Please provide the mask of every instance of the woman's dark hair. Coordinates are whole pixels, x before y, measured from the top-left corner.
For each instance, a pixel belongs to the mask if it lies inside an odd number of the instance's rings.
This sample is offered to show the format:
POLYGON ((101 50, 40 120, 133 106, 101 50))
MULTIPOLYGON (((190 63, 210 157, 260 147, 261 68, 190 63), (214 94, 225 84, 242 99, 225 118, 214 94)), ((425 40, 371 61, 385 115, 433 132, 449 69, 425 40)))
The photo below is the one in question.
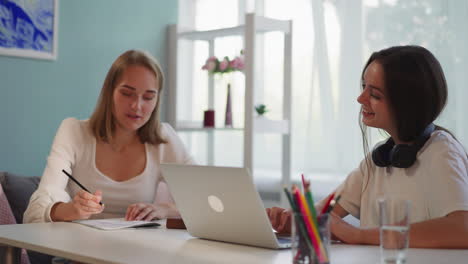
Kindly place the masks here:
POLYGON ((409 142, 413 141, 423 132, 426 127, 436 119, 445 107, 447 100, 447 87, 446 80, 441 65, 431 52, 423 47, 417 46, 395 46, 373 53, 367 62, 362 72, 361 80, 363 80, 364 73, 368 66, 374 61, 378 63, 382 66, 384 74, 384 83, 386 94, 389 104, 390 110, 396 123, 397 135, 400 140, 404 142, 409 142))
MULTIPOLYGON (((402 142, 411 142, 421 135, 425 128, 435 120, 440 114, 446 105, 448 93, 446 80, 441 65, 432 53, 423 47, 417 46, 395 46, 375 52, 371 55, 364 67, 361 76, 361 85, 364 79, 364 74, 369 65, 373 62, 379 63, 383 67, 386 97, 388 101, 393 120, 396 122, 397 136, 402 142)), ((366 127, 362 122, 362 118, 360 118, 360 125, 363 137, 363 144, 365 155, 366 166, 368 171, 368 179, 362 191, 366 190, 369 179, 372 173, 370 164, 371 164, 366 127)), ((451 134, 449 131, 442 127, 436 126, 436 130, 443 130, 451 134)))

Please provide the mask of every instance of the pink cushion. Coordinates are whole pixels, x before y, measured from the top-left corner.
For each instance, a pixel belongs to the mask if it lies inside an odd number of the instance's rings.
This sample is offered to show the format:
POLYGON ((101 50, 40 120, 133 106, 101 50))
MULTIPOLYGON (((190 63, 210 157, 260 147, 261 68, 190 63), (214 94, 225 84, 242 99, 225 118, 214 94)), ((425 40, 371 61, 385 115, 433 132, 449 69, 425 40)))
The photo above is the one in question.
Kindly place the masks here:
MULTIPOLYGON (((9 203, 1 185, 0 186, 0 225, 11 224, 16 224, 16 221, 13 214, 9 203)), ((21 252, 21 264, 29 264, 29 259, 27 255, 26 249, 22 249, 21 252)))
POLYGON ((16 224, 16 220, 15 219, 8 201, 6 196, 1 185, 0 186, 0 225, 11 224, 16 224))

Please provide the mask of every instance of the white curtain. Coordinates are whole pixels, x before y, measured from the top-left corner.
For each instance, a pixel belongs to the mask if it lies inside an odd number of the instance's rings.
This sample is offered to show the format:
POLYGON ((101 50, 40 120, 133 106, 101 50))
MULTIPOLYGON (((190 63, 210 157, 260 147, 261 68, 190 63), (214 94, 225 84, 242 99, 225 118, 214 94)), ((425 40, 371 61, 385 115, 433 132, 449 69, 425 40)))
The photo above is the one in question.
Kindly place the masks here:
MULTIPOLYGON (((355 101, 360 91, 360 77, 363 65, 372 52, 395 45, 415 44, 424 46, 433 52, 444 68, 449 88, 449 101, 443 115, 435 122, 449 128, 466 147, 468 143, 468 117, 465 113, 467 109, 465 101, 468 97, 467 87, 468 75, 467 46, 468 1, 413 0, 392 1, 364 0, 336 0, 332 1, 312 0, 274 1, 265 1, 266 15, 286 19, 293 19, 294 25, 293 92, 294 96, 293 123, 293 177, 304 171, 312 177, 345 177, 348 172, 353 169, 364 156, 360 130, 358 124, 359 104, 355 101)), ((372 128, 370 147, 385 136, 372 128)))
MULTIPOLYGON (((292 161, 292 177, 296 178, 304 171, 309 177, 322 178, 343 178, 349 170, 356 166, 363 155, 358 119, 359 107, 355 100, 359 93, 359 81, 363 58, 362 53, 362 5, 360 1, 343 1, 323 2, 319 0, 296 0, 289 2, 269 0, 265 2, 265 16, 293 20, 293 119, 292 138, 293 142, 292 161)), ((278 82, 273 80, 267 88, 278 82)), ((274 40, 266 40, 265 43, 274 43, 274 40)), ((269 72, 266 65, 265 72, 269 72)), ((268 157, 264 157, 265 164, 268 157)))
MULTIPOLYGON (((302 171, 310 177, 329 179, 338 182, 354 168, 364 156, 360 130, 358 124, 359 104, 355 101, 360 92, 360 77, 363 65, 372 52, 395 45, 414 44, 425 46, 435 54, 445 71, 449 89, 449 99, 447 107, 437 123, 451 130, 464 145, 468 146, 468 119, 466 103, 468 96, 468 1, 428 0, 293 0, 286 1, 263 0, 261 5, 256 5, 256 12, 269 17, 293 20, 293 79, 292 178, 298 177, 302 171)), ((271 109, 267 116, 273 119, 281 117, 281 108, 277 106, 281 100, 282 68, 282 40, 280 34, 268 33, 263 38, 263 77, 261 85, 265 89, 261 92, 265 104, 271 109)), ((249 1, 240 0, 241 5, 233 5, 233 0, 197 0, 195 18, 197 29, 204 29, 231 26, 239 22, 236 12, 249 1), (221 26, 222 17, 229 17, 229 23, 221 26), (209 7, 216 7, 207 12, 209 7)), ((264 174, 278 180, 281 169, 280 154, 281 148, 280 137, 272 135, 256 135, 255 167, 264 170, 264 174)), ((216 164, 237 166, 242 164, 242 137, 240 132, 220 132, 217 137, 216 164)), ((206 73, 198 71, 208 55, 195 48, 194 73, 195 87, 200 87, 193 96, 197 102, 187 112, 191 114, 204 105, 202 87, 206 87, 206 73)), ((186 142, 203 165, 204 147, 202 135, 186 135, 186 142)), ((216 51, 216 55, 234 55, 238 50, 228 47, 233 40, 225 40, 226 46, 216 51)), ((371 130, 371 146, 384 137, 377 131, 371 130)), ((243 94, 236 91, 234 100, 242 101, 243 94)), ((219 102, 224 103, 224 94, 220 93, 219 102)), ((243 113, 235 113, 236 118, 241 117, 243 113)), ((238 47, 241 42, 234 41, 238 47)))
POLYGON ((468 143, 468 117, 465 113, 467 108, 465 101, 468 97, 467 86, 468 77, 467 73, 468 65, 467 49, 468 45, 468 1, 428 0, 406 0, 404 1, 368 1, 369 5, 365 9, 366 34, 364 46, 366 55, 373 50, 377 50, 391 45, 416 44, 426 47, 438 58, 444 70, 448 84, 449 96, 447 107, 437 122, 454 132, 457 137, 466 147, 468 143))

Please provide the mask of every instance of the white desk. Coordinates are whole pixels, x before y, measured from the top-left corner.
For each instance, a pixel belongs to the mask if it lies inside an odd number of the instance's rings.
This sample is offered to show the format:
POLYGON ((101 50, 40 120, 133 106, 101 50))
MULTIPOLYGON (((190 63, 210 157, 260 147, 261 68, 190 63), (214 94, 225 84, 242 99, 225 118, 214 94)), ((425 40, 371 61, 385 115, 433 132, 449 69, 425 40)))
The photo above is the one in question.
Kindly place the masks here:
MULTIPOLYGON (((88 263, 179 263, 209 264, 214 263, 291 263, 291 250, 272 250, 198 239, 192 237, 184 230, 169 230, 162 226, 156 229, 127 229, 115 231, 103 231, 72 223, 61 223, 24 224, 20 225, 0 225, 0 244, 27 249, 88 263)), ((368 246, 332 245, 331 252, 331 259, 333 264, 344 264, 362 263, 377 264, 379 257, 379 247, 368 246)), ((468 250, 443 250, 409 249, 408 263, 468 263, 468 250)))

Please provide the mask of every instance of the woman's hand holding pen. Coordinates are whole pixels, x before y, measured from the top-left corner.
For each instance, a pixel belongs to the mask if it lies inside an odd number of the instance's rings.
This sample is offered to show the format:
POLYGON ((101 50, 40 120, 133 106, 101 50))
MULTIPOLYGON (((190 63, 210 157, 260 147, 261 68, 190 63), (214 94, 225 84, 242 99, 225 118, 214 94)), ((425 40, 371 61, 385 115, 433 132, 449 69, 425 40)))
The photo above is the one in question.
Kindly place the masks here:
POLYGON ((138 220, 150 221, 156 219, 162 219, 170 217, 178 217, 180 216, 174 204, 169 203, 159 204, 137 203, 129 206, 126 213, 125 220, 130 221, 140 221, 138 220))
POLYGON ((71 202, 74 211, 74 215, 79 219, 86 219, 90 218, 94 214, 98 214, 102 212, 104 208, 104 205, 100 205, 102 198, 102 192, 98 189, 94 194, 94 195, 90 193, 83 190, 79 190, 77 194, 76 194, 71 202))
POLYGON ((66 203, 62 202, 55 203, 52 209, 50 214, 52 221, 70 221, 83 219, 87 219, 91 217, 91 215, 101 213, 104 209, 104 205, 100 205, 99 203, 102 199, 102 192, 99 190, 94 193, 94 195, 87 192, 83 190, 79 190, 73 198, 72 201, 66 203))

